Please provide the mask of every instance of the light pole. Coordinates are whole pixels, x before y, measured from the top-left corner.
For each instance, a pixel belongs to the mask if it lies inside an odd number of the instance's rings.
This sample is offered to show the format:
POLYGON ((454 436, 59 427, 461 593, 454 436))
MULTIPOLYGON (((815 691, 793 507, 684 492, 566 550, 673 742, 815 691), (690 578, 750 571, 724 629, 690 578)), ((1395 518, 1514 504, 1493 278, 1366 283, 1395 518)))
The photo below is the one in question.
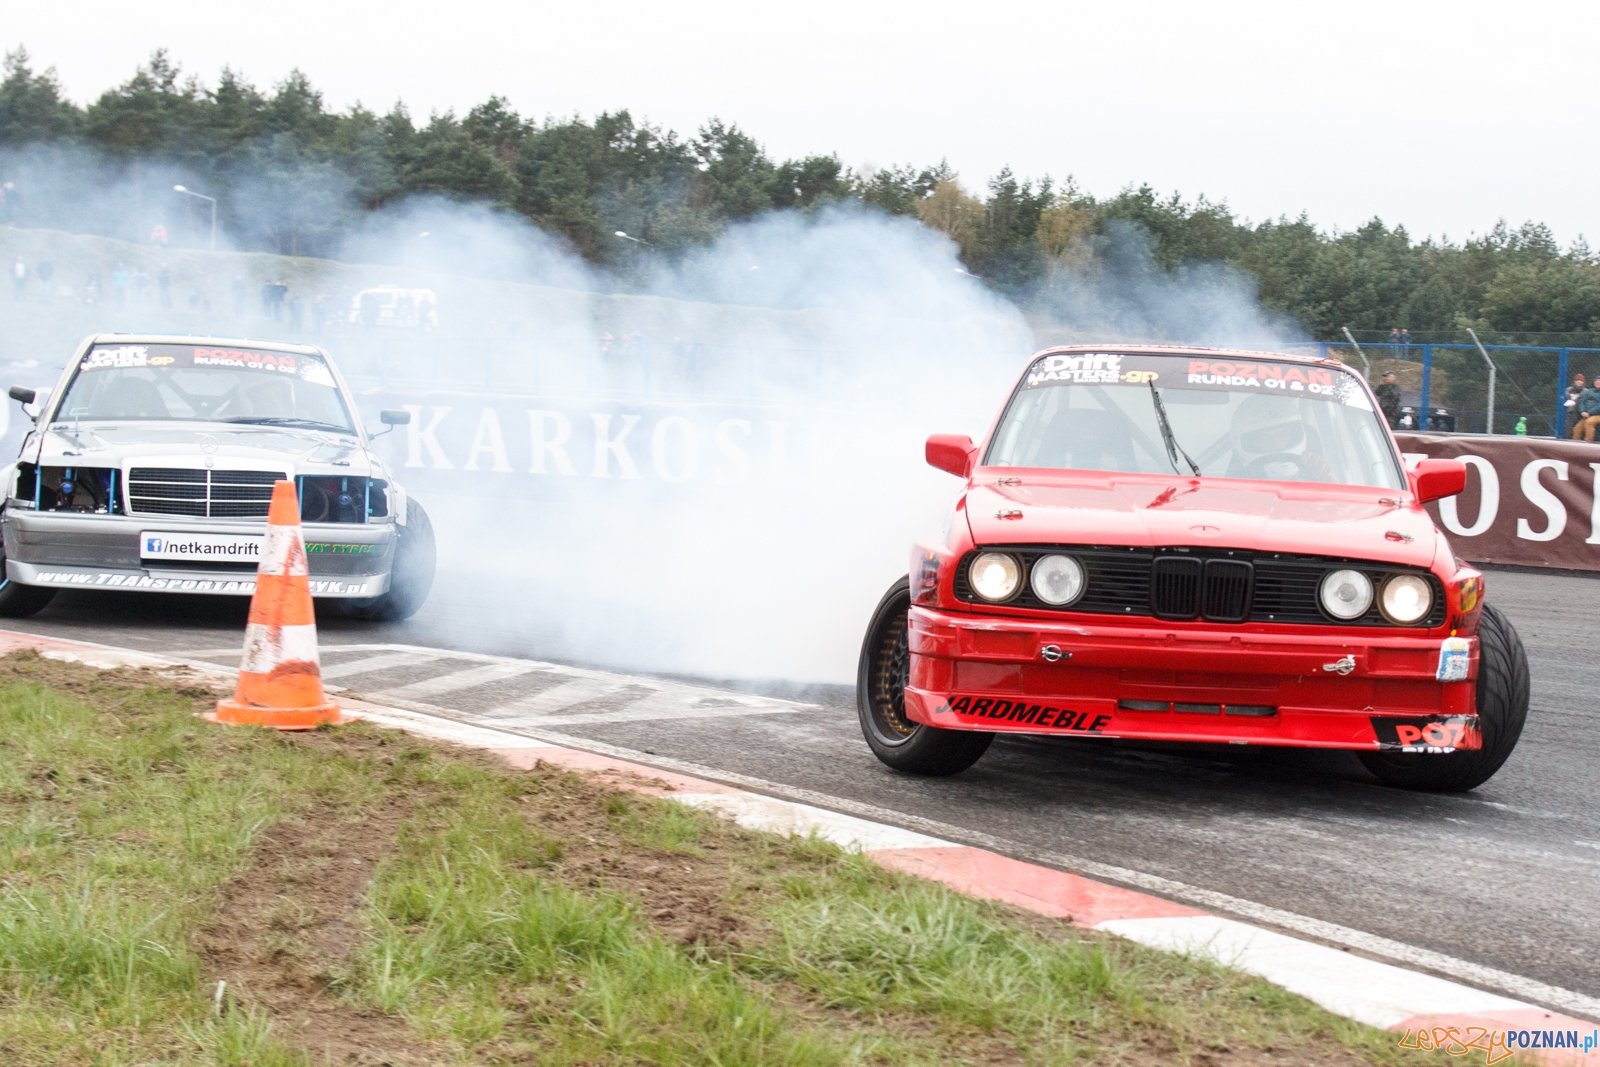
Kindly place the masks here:
POLYGON ((980 282, 983 280, 980 276, 974 275, 963 268, 958 267, 953 269, 955 273, 980 282))
POLYGON ((216 247, 216 220, 217 202, 215 198, 189 190, 183 184, 173 186, 176 192, 204 200, 210 202, 211 214, 210 241, 210 250, 215 251, 216 247))
POLYGON ((614 233, 616 237, 648 247, 653 247, 651 243, 629 235, 625 231, 619 230, 614 233))

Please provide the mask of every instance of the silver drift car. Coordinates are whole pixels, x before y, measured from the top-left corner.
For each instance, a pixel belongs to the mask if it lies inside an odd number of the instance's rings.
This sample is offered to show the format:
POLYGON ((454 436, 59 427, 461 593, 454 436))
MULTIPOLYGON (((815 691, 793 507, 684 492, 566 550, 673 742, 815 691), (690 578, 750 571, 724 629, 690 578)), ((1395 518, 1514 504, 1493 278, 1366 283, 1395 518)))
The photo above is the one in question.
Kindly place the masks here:
MULTIPOLYGON (((7 497, 0 512, 3 546, 0 616, 19 617, 37 613, 62 588, 246 596, 251 594, 273 484, 287 478, 298 487, 313 597, 335 600, 346 613, 370 620, 406 619, 426 601, 435 570, 435 544, 427 514, 395 482, 371 447, 348 390, 325 352, 306 346, 212 338, 100 334, 85 339, 48 398, 20 386, 9 391, 35 423, 14 463, 0 471, 7 497)), ((384 411, 380 417, 390 428, 410 421, 408 411, 384 411)))

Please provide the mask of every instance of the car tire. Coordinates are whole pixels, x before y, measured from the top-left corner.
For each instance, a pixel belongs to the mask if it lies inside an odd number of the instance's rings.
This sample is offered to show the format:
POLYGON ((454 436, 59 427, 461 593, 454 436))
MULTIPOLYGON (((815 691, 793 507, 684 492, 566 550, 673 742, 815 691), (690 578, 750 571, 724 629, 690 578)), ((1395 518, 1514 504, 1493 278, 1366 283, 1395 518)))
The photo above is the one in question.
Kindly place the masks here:
POLYGON ((994 733, 936 728, 908 720, 904 712, 904 693, 909 680, 908 615, 910 607, 909 580, 904 577, 892 585, 875 610, 863 644, 858 669, 857 698, 860 723, 867 743, 881 762, 898 771, 931 776, 952 776, 972 766, 992 744, 994 733))
MULTIPOLYGON (((25 618, 36 614, 52 601, 58 590, 51 588, 24 585, 11 580, 7 575, 3 539, 0 539, 0 617, 11 618, 25 618)), ((3 520, 3 509, 0 509, 0 520, 3 520)))
POLYGON ((424 509, 413 499, 408 499, 406 507, 407 524, 397 526, 389 591, 379 597, 344 601, 342 605, 343 614, 364 621, 387 622, 406 620, 420 610, 430 592, 436 569, 436 545, 431 523, 424 509))
POLYGON ((1359 752, 1360 762, 1384 784, 1421 791, 1454 792, 1473 789, 1493 776, 1509 757, 1525 725, 1530 696, 1529 666, 1523 644, 1512 623, 1494 607, 1483 606, 1479 627, 1480 662, 1476 691, 1477 712, 1483 740, 1483 748, 1439 755, 1374 751, 1359 752))

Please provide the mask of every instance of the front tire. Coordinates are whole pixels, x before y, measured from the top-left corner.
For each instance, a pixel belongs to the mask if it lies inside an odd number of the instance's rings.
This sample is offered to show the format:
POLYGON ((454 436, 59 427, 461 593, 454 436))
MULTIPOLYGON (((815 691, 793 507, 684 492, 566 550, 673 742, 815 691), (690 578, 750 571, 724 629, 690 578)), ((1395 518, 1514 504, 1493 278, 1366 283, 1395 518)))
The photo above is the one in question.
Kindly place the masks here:
POLYGON ((424 604, 431 589, 436 567, 436 546, 430 520, 421 506, 414 500, 408 499, 406 509, 407 524, 398 527, 389 590, 380 597, 345 601, 342 606, 344 614, 365 621, 401 621, 414 615, 424 604))
POLYGON ((1359 752, 1360 761, 1384 784, 1421 791, 1450 792, 1471 790, 1491 778, 1509 757, 1525 724, 1530 698, 1529 668, 1522 641, 1510 621, 1494 607, 1484 604, 1479 626, 1480 661, 1475 695, 1483 748, 1438 755, 1376 751, 1359 752))
MULTIPOLYGON (((0 617, 11 618, 25 618, 36 614, 52 601, 58 590, 51 588, 22 585, 10 579, 7 575, 6 559, 2 537, 0 537, 0 617)), ((0 522, 3 522, 4 511, 0 508, 0 522)))
POLYGON ((874 754, 886 765, 898 771, 933 776, 952 776, 972 766, 993 742, 993 733, 936 728, 907 719, 904 708, 905 690, 909 680, 909 579, 904 577, 892 585, 873 614, 861 652, 857 685, 858 712, 863 733, 874 754))

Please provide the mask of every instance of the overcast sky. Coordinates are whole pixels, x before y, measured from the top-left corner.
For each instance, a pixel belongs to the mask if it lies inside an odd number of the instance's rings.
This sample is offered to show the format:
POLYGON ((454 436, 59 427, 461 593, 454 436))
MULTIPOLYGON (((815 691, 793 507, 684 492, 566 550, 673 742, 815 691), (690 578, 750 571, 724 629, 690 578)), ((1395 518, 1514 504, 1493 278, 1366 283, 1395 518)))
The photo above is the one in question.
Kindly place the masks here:
POLYGON ((1600 4, 1575 2, 1222 2, 885 4, 866 0, 773 4, 711 0, 546 4, 276 0, 257 4, 183 5, 78 0, 70 6, 11 2, 0 16, 0 42, 27 47, 38 69, 54 64, 69 95, 83 103, 123 80, 159 45, 208 84, 226 64, 265 87, 299 66, 337 109, 359 101, 380 111, 402 98, 417 118, 503 94, 524 115, 585 115, 619 108, 687 134, 714 114, 754 134, 776 158, 834 151, 850 166, 950 161, 968 186, 979 186, 1004 165, 1025 176, 1074 177, 1084 190, 1106 196, 1132 182, 1225 200, 1252 220, 1307 211, 1323 228, 1353 228, 1371 217, 1459 240, 1505 219, 1547 221, 1565 244, 1581 234, 1600 239, 1592 217, 1600 151, 1596 123, 1600 86, 1600 4))

